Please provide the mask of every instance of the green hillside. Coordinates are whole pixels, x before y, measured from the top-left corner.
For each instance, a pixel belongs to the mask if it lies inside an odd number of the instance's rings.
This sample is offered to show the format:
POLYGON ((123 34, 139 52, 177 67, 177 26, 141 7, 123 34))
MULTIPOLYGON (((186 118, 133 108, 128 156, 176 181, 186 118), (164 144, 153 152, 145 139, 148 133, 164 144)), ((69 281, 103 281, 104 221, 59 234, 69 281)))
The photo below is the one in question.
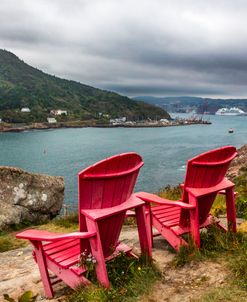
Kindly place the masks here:
POLYGON ((86 119, 96 118, 99 112, 106 114, 112 117, 126 116, 130 119, 165 118, 169 118, 169 114, 161 108, 142 102, 138 102, 116 93, 98 89, 73 81, 67 80, 52 76, 32 67, 21 60, 14 54, 5 50, 0 50, 0 117, 13 116, 17 116, 21 107, 29 107, 32 111, 32 118, 38 121, 42 121, 52 109, 61 109, 68 110, 70 116, 75 118, 86 119))

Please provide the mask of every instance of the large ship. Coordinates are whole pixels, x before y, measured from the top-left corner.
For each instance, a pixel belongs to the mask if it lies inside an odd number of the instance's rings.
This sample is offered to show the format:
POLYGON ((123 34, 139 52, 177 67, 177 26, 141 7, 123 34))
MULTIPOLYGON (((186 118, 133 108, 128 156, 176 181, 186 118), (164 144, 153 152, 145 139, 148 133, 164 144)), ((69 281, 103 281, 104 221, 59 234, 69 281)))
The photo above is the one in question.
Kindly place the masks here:
POLYGON ((246 113, 242 110, 236 107, 231 107, 233 108, 228 109, 230 108, 221 108, 214 114, 219 115, 235 116, 243 115, 246 115, 247 113, 246 113))

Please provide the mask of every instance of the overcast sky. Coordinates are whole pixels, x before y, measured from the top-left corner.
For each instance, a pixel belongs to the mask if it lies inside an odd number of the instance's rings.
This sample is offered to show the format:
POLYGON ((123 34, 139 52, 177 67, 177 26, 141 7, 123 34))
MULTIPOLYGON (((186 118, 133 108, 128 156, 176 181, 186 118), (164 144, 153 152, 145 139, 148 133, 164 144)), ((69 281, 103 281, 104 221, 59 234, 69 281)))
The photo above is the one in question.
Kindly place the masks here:
POLYGON ((27 63, 44 71, 68 79, 72 79, 96 87, 115 91, 129 96, 144 95, 164 96, 177 95, 194 95, 212 97, 247 97, 247 0, 149 0, 32 0, 0 0, 0 47, 13 52, 27 63))

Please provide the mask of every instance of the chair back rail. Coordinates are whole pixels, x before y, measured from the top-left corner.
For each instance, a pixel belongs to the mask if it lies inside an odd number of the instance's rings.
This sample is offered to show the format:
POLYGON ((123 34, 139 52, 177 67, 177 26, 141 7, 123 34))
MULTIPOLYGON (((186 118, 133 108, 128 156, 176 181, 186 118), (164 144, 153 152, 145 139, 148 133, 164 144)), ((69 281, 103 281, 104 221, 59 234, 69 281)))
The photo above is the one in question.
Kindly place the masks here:
MULTIPOLYGON (((184 184, 184 188, 183 192, 182 201, 188 203, 189 201, 187 192, 185 187, 196 188, 209 188, 215 186, 223 181, 228 168, 233 158, 237 155, 236 148, 231 146, 227 146, 225 147, 219 148, 202 154, 193 158, 188 161, 187 166, 186 174, 184 184)), ((214 192, 206 196, 198 198, 199 224, 202 224, 207 219, 209 212, 218 192, 214 192)), ((188 211, 182 210, 180 221, 180 226, 188 226, 189 222, 189 215, 188 211)))
MULTIPOLYGON (((82 209, 101 209, 119 205, 125 202, 131 195, 133 191, 139 171, 143 164, 142 158, 137 154, 132 152, 118 155, 105 159, 82 171, 78 174, 79 212, 80 214, 82 209)), ((99 228, 104 255, 106 258, 110 255, 117 244, 124 219, 126 213, 121 213, 116 216, 110 217, 99 222, 99 228)), ((84 215, 80 215, 79 221, 80 225, 80 231, 86 231, 86 224, 84 215)), ((81 252, 89 248, 88 242, 82 240, 81 247, 81 252)))

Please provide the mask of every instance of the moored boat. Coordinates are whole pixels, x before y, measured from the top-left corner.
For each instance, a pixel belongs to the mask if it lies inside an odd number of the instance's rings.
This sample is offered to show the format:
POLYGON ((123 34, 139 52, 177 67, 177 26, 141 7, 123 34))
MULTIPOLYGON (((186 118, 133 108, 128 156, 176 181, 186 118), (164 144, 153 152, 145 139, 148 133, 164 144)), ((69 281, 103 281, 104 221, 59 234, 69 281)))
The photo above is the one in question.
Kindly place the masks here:
POLYGON ((233 108, 228 109, 230 108, 221 108, 217 110, 215 114, 218 115, 236 116, 243 115, 247 115, 247 113, 240 109, 236 107, 231 107, 233 108))

